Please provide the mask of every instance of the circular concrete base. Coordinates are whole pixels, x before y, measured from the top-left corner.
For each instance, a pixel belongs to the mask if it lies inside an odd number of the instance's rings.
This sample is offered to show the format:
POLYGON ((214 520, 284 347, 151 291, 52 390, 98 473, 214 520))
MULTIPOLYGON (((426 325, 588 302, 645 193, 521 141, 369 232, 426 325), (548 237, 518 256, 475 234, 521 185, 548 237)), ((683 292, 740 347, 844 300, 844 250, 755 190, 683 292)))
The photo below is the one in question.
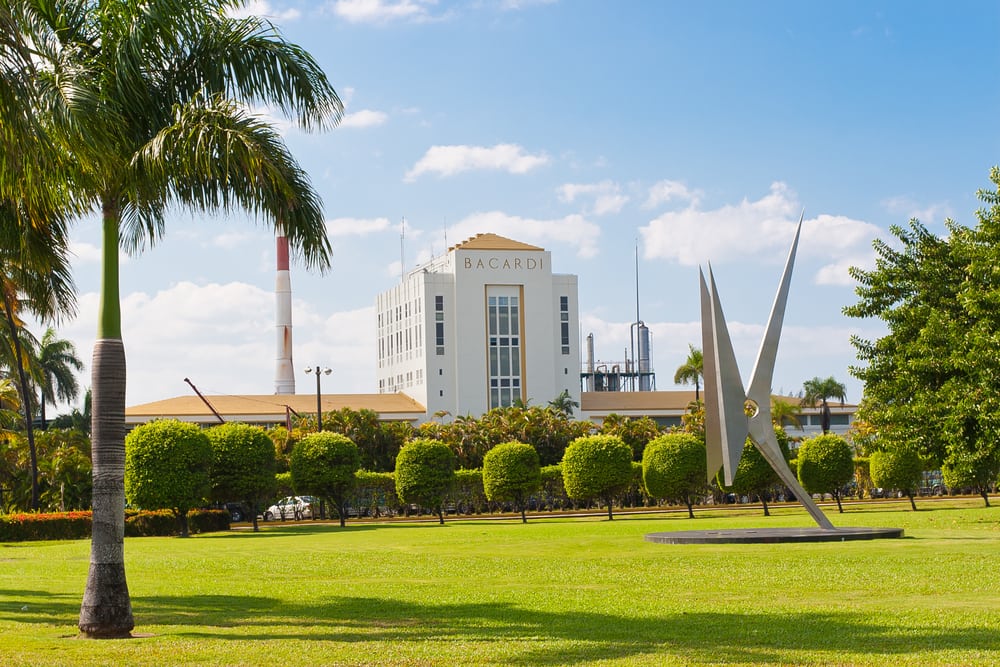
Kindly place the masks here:
POLYGON ((645 535, 645 541, 668 544, 710 544, 733 543, 773 543, 847 541, 898 538, 903 536, 903 528, 871 528, 863 527, 826 529, 817 527, 805 528, 770 528, 748 529, 698 530, 652 533, 645 535))

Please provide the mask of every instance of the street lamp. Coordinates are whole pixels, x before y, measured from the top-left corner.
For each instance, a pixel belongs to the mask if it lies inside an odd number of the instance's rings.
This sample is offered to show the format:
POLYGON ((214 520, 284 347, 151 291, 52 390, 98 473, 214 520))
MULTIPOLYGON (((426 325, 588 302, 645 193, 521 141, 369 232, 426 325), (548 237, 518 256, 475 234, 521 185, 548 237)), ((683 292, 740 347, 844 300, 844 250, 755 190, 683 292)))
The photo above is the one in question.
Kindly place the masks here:
POLYGON ((311 367, 305 369, 306 373, 316 373, 316 390, 317 412, 317 431, 322 431, 321 391, 321 374, 329 375, 332 371, 330 368, 322 368, 319 366, 311 367))

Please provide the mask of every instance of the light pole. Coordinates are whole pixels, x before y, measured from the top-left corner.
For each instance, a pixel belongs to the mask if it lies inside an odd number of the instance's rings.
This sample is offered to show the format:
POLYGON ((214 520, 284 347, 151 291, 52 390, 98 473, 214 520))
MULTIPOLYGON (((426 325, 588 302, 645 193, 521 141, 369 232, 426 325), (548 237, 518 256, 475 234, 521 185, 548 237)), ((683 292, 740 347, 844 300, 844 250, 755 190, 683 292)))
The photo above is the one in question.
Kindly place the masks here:
POLYGON ((321 389, 321 374, 329 375, 332 371, 330 368, 321 368, 319 365, 314 367, 305 368, 305 373, 315 373, 316 377, 316 391, 317 413, 317 431, 322 431, 321 389))

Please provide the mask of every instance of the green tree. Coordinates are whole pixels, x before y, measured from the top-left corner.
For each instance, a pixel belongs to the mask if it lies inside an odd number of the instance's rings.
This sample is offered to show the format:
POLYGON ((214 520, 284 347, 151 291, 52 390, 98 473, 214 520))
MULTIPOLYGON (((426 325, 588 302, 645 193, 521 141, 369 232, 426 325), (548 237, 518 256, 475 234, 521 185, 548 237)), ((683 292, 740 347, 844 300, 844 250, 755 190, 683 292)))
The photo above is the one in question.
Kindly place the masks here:
POLYGON ((1000 476, 1000 457, 995 451, 982 451, 978 452, 953 452, 941 467, 943 483, 950 489, 963 488, 970 488, 981 495, 987 507, 990 507, 989 496, 990 490, 995 487, 1000 476))
POLYGON ((403 503, 420 505, 438 514, 440 523, 444 525, 443 502, 454 481, 455 475, 455 455, 447 445, 441 442, 424 438, 417 438, 406 444, 400 451, 396 460, 395 479, 397 495, 403 503))
MULTIPOLYGON (((580 407, 579 402, 572 399, 568 390, 564 389, 558 396, 548 403, 548 407, 569 417, 573 417, 574 409, 580 407)), ((528 407, 526 405, 522 407, 528 407)))
POLYGON ((508 442, 496 446, 485 455, 482 473, 483 485, 486 498, 491 501, 506 501, 513 502, 516 508, 521 514, 522 522, 526 524, 526 510, 529 498, 541 488, 541 468, 537 452, 531 445, 518 442, 508 442))
POLYGON ((290 460, 290 469, 294 487, 301 492, 313 494, 332 501, 337 510, 341 527, 345 527, 348 502, 355 487, 356 479, 355 473, 359 470, 361 459, 357 445, 344 435, 324 431, 306 435, 293 448, 290 460))
POLYGON ((609 521, 613 519, 612 507, 615 494, 627 487, 632 479, 632 449, 618 437, 605 435, 592 435, 578 438, 571 442, 566 449, 561 465, 565 492, 571 498, 577 500, 586 500, 598 498, 604 501, 607 507, 609 521))
POLYGON ((923 476, 923 464, 919 455, 915 450, 903 447, 890 449, 872 452, 869 458, 870 476, 873 485, 877 487, 899 491, 908 497, 911 503, 911 508, 916 511, 914 496, 921 483, 923 476))
POLYGON ((600 426, 600 433, 606 435, 613 435, 621 438, 631 449, 633 453, 633 460, 639 461, 643 460, 643 451, 649 442, 661 435, 662 431, 658 424, 648 416, 633 418, 612 413, 605 417, 600 426))
MULTIPOLYGON (((146 3, 87 0, 8 0, 9 20, 4 27, 5 57, 18 55, 18 88, 30 87, 25 116, 36 116, 64 146, 70 146, 79 172, 71 188, 77 197, 101 209, 103 266, 98 333, 91 367, 93 380, 94 526, 91 567, 81 609, 80 630, 86 637, 124 637, 134 626, 122 558, 125 369, 118 276, 119 250, 138 251, 164 235, 167 208, 177 206, 200 211, 247 209, 281 232, 309 267, 327 268, 331 253, 319 200, 304 173, 271 125, 247 111, 250 104, 268 104, 295 118, 306 129, 326 127, 339 121, 343 107, 320 67, 303 49, 284 40, 270 22, 260 17, 234 18, 226 12, 239 4, 228 0, 191 0, 181 3, 158 3, 154 12, 146 3)), ((7 111, 12 87, 0 86, 0 110, 7 111)))
POLYGON ((791 426, 802 431, 802 425, 799 416, 800 408, 797 404, 783 398, 771 396, 771 416, 773 425, 782 427, 791 426))
POLYGON ((394 469, 395 458, 403 444, 413 436, 413 427, 403 421, 381 421, 377 412, 369 409, 354 410, 349 407, 323 414, 324 430, 344 434, 358 446, 361 456, 361 468, 370 471, 390 471, 394 469))
POLYGON ((699 389, 701 381, 704 376, 703 351, 689 344, 689 355, 683 364, 677 368, 674 378, 674 383, 684 385, 693 384, 695 388, 695 402, 700 401, 700 393, 699 389))
POLYGON ((662 435, 653 440, 646 446, 642 460, 642 476, 647 493, 654 498, 662 498, 681 501, 686 505, 690 518, 694 518, 693 505, 695 499, 706 491, 707 464, 705 443, 692 434, 678 432, 662 435))
POLYGON ((799 446, 797 457, 797 475, 799 481, 807 493, 814 494, 831 493, 837 502, 839 512, 843 513, 841 499, 843 487, 854 478, 854 464, 852 450, 844 438, 829 433, 805 439, 799 446))
MULTIPOLYGON (((740 496, 757 497, 762 504, 764 515, 770 516, 768 504, 770 494, 780 483, 780 479, 770 464, 753 443, 751 439, 747 438, 731 487, 726 487, 723 482, 721 470, 717 476, 717 483, 721 489, 735 493, 740 496)), ((789 457, 788 437, 783 428, 775 425, 774 430, 780 449, 787 461, 789 457)))
POLYGON ((39 373, 40 415, 43 429, 47 428, 46 415, 46 402, 54 404, 58 400, 66 402, 75 401, 79 394, 79 384, 75 374, 83 369, 83 364, 76 355, 75 347, 71 341, 58 338, 55 330, 49 326, 43 335, 37 350, 35 362, 39 373))
POLYGON ((125 496, 128 503, 143 509, 170 509, 178 519, 182 536, 188 537, 187 513, 207 499, 211 490, 211 469, 213 453, 209 439, 198 426, 174 420, 158 420, 138 426, 128 433, 125 444, 125 496))
POLYGON ((803 383, 804 394, 801 400, 803 406, 816 407, 818 403, 821 408, 822 434, 829 433, 831 416, 828 399, 837 398, 843 404, 846 400, 846 390, 844 385, 831 376, 826 378, 815 377, 803 383))
POLYGON ((275 491, 275 453, 273 442, 262 428, 245 424, 225 423, 206 429, 205 434, 211 443, 213 454, 211 470, 211 498, 217 502, 240 501, 250 509, 254 533, 259 531, 257 516, 261 501, 275 491))

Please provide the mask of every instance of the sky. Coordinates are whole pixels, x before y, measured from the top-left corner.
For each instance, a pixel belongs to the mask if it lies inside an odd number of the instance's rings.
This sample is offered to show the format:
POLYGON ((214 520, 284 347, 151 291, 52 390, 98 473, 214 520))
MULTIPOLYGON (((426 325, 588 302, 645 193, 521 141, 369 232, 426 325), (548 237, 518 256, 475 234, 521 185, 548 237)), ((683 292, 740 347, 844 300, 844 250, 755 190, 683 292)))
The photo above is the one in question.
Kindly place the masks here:
MULTIPOLYGON (((856 300, 848 266, 873 267, 872 242, 913 217, 943 235, 945 218, 974 226, 978 189, 989 186, 989 168, 999 162, 1000 2, 815 2, 524 0, 255 0, 244 11, 268 17, 321 64, 346 106, 339 128, 307 134, 265 107, 254 110, 274 122, 323 199, 334 266, 323 275, 292 265, 294 360, 298 393, 315 393, 315 379, 304 370, 319 365, 334 369, 323 381, 323 393, 376 393, 375 298, 408 271, 476 233, 490 232, 551 250, 554 272, 579 275, 580 341, 593 332, 598 361, 623 361, 636 316, 650 328, 656 390, 669 390, 691 344, 700 346, 698 268, 712 265, 744 381, 748 380, 797 220, 804 222, 772 387, 776 394, 797 394, 808 378, 832 376, 846 385, 848 402, 859 402, 864 387, 848 373, 856 359, 850 336, 879 337, 881 322, 845 318, 841 309, 856 300)), ((208 217, 172 212, 164 240, 134 256, 123 256, 121 275, 123 334, 128 361, 127 405, 191 394, 186 377, 204 394, 272 394, 275 362, 275 241, 265 222, 243 214, 208 217)), ((89 387, 100 278, 100 223, 94 214, 71 228, 79 316, 56 327, 86 364, 80 386, 89 387)))

